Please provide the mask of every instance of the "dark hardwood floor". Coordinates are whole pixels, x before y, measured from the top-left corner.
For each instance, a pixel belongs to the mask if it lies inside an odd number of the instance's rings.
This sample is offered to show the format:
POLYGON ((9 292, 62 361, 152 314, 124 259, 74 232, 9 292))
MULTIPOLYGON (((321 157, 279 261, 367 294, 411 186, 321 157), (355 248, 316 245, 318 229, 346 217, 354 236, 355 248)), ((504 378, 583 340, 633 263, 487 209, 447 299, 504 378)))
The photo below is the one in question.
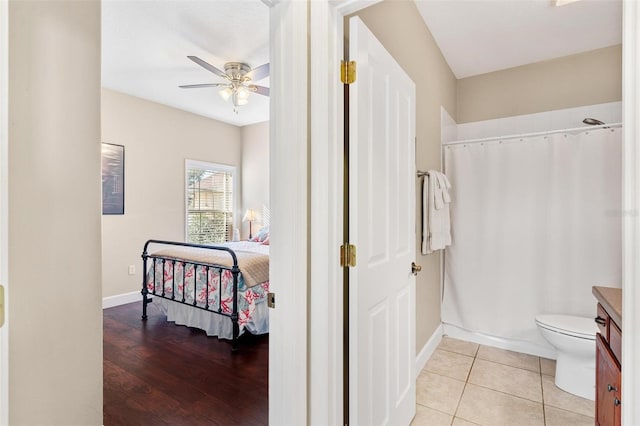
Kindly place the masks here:
POLYGON ((142 310, 140 302, 103 310, 104 324, 104 425, 263 425, 268 423, 268 336, 253 336, 247 333, 240 338, 239 351, 232 353, 229 341, 208 337, 203 331, 169 323, 153 304, 149 305, 147 322, 140 319, 142 310))

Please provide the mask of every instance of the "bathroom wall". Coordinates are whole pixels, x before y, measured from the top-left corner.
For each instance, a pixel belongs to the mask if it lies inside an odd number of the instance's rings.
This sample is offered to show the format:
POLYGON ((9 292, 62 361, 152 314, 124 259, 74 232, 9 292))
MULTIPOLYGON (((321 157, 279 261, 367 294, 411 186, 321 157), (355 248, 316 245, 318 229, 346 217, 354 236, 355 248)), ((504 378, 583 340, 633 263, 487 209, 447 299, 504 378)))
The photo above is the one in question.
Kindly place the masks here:
POLYGON ((583 119, 589 117, 596 118, 607 123, 618 123, 622 121, 622 102, 612 102, 603 104, 591 105, 537 113, 459 124, 455 128, 455 132, 450 131, 445 135, 449 139, 443 139, 443 143, 453 141, 529 133, 553 130, 583 127, 588 128, 586 124, 582 123, 583 119), (451 138, 455 133, 455 138, 451 138))
POLYGON ((457 80, 457 111, 456 122, 462 123, 569 108, 573 107, 621 101, 622 97, 622 59, 621 44, 592 51, 457 80))
MULTIPOLYGON (((419 170, 441 169, 440 133, 441 105, 454 114, 456 110, 456 80, 414 3, 407 1, 401 2, 387 0, 356 13, 413 80, 416 85, 416 130, 417 134, 416 155, 416 165, 419 170)), ((416 351, 420 351, 440 325, 440 313, 441 251, 425 256, 419 255, 421 234, 420 223, 416 222, 417 261, 423 268, 416 281, 416 351)), ((420 217, 420 198, 417 184, 416 199, 416 218, 420 217)))

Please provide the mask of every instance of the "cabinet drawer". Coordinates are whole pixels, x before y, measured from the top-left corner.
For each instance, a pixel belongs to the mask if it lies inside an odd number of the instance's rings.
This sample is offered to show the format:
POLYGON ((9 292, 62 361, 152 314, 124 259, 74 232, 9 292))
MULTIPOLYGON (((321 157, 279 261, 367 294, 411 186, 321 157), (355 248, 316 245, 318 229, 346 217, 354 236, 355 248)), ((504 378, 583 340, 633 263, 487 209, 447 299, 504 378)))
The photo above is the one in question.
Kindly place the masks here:
POLYGON ((598 329, 600 333, 607 342, 609 341, 609 335, 608 331, 610 319, 609 315, 607 313, 600 303, 597 306, 597 316, 595 319, 598 329))
POLYGON ((621 354, 622 350, 622 346, 621 348, 622 342, 621 331, 618 327, 615 322, 609 320, 609 344, 613 353, 621 365, 622 362, 621 354))

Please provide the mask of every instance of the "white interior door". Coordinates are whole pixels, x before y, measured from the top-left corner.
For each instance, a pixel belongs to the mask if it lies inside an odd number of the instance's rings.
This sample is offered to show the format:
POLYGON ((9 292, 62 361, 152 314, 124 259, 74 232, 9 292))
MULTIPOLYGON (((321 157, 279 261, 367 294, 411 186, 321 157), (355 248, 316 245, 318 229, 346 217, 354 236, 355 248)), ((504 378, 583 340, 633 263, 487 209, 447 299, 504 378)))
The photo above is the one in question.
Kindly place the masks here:
POLYGON ((349 209, 349 241, 357 246, 357 266, 350 270, 349 361, 350 425, 409 424, 415 413, 415 278, 411 272, 411 264, 415 259, 415 85, 359 18, 350 19, 350 59, 357 62, 357 77, 349 91, 350 148, 349 209))

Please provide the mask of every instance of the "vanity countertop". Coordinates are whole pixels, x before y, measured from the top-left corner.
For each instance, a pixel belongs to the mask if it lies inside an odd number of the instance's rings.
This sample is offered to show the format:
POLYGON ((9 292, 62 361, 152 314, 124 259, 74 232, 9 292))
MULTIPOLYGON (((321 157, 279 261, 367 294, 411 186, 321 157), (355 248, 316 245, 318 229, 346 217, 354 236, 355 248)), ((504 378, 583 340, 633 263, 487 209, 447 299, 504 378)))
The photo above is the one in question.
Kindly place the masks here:
POLYGON ((619 288, 592 286, 592 293, 598 301, 605 309, 613 321, 620 327, 622 326, 622 290, 619 288))

